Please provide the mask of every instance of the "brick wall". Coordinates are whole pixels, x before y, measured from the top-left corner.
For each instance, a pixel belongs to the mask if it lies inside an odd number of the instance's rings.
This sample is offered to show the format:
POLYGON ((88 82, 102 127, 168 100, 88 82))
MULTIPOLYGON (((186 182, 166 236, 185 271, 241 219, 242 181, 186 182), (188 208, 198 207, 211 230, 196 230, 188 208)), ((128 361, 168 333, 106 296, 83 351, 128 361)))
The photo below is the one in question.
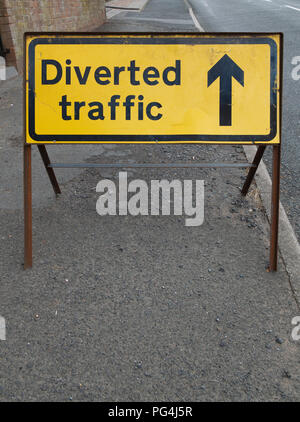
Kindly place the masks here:
POLYGON ((0 0, 0 33, 4 49, 10 49, 10 53, 6 57, 8 64, 16 64, 19 70, 22 70, 23 40, 23 33, 27 31, 87 31, 92 30, 100 26, 105 20, 105 0, 0 0))

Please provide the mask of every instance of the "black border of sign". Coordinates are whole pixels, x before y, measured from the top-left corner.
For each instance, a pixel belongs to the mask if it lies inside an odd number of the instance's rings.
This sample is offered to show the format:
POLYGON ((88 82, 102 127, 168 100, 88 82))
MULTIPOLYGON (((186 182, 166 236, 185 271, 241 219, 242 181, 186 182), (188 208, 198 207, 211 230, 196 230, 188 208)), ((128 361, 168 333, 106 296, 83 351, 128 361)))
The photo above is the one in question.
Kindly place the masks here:
MULTIPOLYGON (((205 35, 192 33, 178 33, 174 34, 168 33, 140 33, 136 34, 132 33, 116 33, 112 34, 106 33, 83 34, 77 33, 25 33, 24 36, 40 36, 43 38, 36 38, 30 42, 28 50, 29 65, 28 86, 28 104, 29 122, 28 129, 30 137, 38 143, 49 142, 67 143, 72 142, 128 142, 132 143, 137 142, 180 142, 184 143, 189 142, 194 143, 205 141, 214 143, 231 142, 250 142, 255 143, 271 141, 277 135, 277 64, 278 57, 277 50, 277 46, 274 40, 266 37, 267 34, 252 34, 248 33, 242 34, 216 34, 205 33, 205 35), (268 44, 271 50, 270 71, 270 133, 267 135, 191 135, 187 134, 181 135, 65 135, 39 135, 35 133, 35 47, 39 44, 51 44, 97 44, 170 44, 268 44), (213 34, 216 38, 210 37, 205 36, 213 34), (143 38, 141 37, 151 35, 151 38, 143 38), (93 36, 103 36, 103 38, 94 38, 93 36), (114 38, 110 38, 111 35, 118 36, 114 38)), ((270 35, 278 35, 274 33, 270 35)))

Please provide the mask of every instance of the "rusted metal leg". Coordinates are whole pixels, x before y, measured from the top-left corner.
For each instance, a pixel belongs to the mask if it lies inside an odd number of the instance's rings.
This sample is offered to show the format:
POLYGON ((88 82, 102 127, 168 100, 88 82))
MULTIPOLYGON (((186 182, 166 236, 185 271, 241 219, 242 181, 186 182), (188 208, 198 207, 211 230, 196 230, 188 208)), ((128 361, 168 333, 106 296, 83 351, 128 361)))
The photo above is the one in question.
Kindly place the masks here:
POLYGON ((32 266, 32 187, 31 164, 31 145, 24 144, 24 269, 31 268, 32 266))
POLYGON ((38 149, 42 158, 44 164, 50 180, 54 191, 56 195, 61 194, 61 191, 54 172, 53 168, 49 167, 50 161, 46 148, 44 145, 38 145, 38 149))
POLYGON ((277 271, 278 251, 278 240, 279 218, 279 207, 280 185, 280 162, 281 148, 280 144, 273 146, 273 153, 272 176, 272 193, 271 216, 271 224, 270 247, 270 262, 269 271, 277 271))
POLYGON ((265 150, 266 146, 263 145, 258 147, 256 154, 254 158, 253 163, 255 166, 256 167, 251 167, 248 173, 247 178, 243 186, 241 193, 244 197, 248 192, 249 188, 252 182, 259 164, 261 160, 265 150))

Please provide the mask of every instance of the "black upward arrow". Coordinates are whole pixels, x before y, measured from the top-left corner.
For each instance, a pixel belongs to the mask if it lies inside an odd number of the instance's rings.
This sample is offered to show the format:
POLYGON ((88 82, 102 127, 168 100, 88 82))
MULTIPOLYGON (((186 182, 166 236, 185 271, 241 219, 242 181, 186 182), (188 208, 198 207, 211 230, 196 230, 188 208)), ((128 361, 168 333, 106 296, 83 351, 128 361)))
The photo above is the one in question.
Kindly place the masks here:
POLYGON ((233 76, 243 87, 244 85, 244 72, 226 53, 208 72, 208 88, 219 76, 220 78, 220 126, 232 126, 232 80, 233 76))

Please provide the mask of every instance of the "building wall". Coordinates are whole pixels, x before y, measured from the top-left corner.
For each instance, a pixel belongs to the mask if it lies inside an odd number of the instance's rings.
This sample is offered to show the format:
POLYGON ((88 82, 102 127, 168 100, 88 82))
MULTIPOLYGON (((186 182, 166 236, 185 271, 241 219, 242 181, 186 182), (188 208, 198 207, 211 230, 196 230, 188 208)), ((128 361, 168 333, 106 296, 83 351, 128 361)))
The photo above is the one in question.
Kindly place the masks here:
POLYGON ((15 64, 21 71, 23 58, 23 36, 24 32, 35 31, 87 31, 92 30, 100 26, 105 20, 105 0, 0 0, 0 32, 3 48, 11 50, 6 59, 8 64, 15 64))

